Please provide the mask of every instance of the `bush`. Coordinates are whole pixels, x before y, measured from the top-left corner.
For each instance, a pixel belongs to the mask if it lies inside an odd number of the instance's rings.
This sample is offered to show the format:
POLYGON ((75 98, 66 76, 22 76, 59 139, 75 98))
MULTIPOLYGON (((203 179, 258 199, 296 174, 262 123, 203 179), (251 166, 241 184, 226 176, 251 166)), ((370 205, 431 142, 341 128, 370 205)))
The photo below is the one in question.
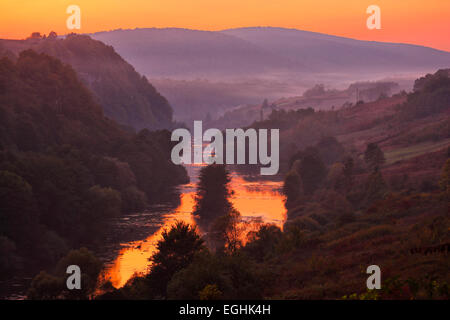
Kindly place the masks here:
POLYGON ((51 275, 44 271, 41 271, 32 281, 30 288, 27 294, 27 298, 33 300, 53 300, 61 297, 62 292, 64 288, 64 279, 51 275))
POLYGON ((81 248, 77 250, 72 250, 63 258, 58 263, 56 269, 57 274, 64 282, 68 275, 66 273, 67 267, 71 265, 76 265, 80 267, 81 273, 81 290, 71 290, 65 293, 68 299, 87 299, 93 294, 97 286, 98 278, 103 266, 100 260, 95 257, 93 253, 86 248, 81 248))
POLYGON ((222 292, 218 289, 217 285, 213 284, 215 285, 208 285, 199 292, 199 296, 200 300, 217 300, 221 299, 222 295, 222 292))
POLYGON ((203 255, 198 255, 192 264, 174 275, 167 288, 168 299, 199 299, 201 294, 204 297, 212 293, 214 298, 218 298, 218 293, 222 292, 221 299, 261 299, 263 286, 261 276, 256 271, 250 261, 239 255, 229 256, 217 256, 207 254, 203 255), (210 286, 206 291, 206 286, 210 286), (214 288, 213 287, 217 288, 217 292, 214 288))

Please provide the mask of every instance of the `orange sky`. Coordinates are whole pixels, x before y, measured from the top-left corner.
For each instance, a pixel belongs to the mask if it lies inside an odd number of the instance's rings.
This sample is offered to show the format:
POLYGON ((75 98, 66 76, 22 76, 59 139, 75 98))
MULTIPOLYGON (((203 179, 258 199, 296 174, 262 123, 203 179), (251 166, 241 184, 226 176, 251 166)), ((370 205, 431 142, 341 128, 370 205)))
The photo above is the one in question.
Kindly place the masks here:
POLYGON ((82 14, 82 28, 79 32, 91 32, 121 28, 150 27, 181 27, 194 29, 213 30, 249 26, 271 26, 295 28, 367 40, 413 43, 450 51, 450 0, 309 0, 68 0, 0 0, 0 38, 24 38, 34 31, 46 33, 53 30, 60 34, 71 32, 66 27, 66 8, 73 3, 80 6, 82 14), (381 8, 382 30, 368 30, 366 26, 366 8, 374 3, 381 8))

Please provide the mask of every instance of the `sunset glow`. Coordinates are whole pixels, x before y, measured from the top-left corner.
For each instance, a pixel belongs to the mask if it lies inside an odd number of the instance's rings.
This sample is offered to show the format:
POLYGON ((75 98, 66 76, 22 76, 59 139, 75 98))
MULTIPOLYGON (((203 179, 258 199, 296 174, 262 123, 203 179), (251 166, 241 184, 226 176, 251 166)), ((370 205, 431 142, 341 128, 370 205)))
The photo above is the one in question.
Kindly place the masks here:
MULTIPOLYGON (((182 221, 191 224, 196 224, 191 214, 195 204, 194 198, 195 192, 194 191, 181 194, 180 205, 173 212, 165 217, 163 226, 156 232, 143 241, 137 241, 130 243, 120 251, 116 259, 110 267, 106 269, 102 277, 110 281, 113 286, 117 288, 123 286, 135 274, 143 274, 148 271, 150 263, 148 259, 153 255, 156 249, 156 243, 161 239, 163 231, 168 229, 174 225, 176 221, 182 221)), ((231 183, 231 188, 235 193, 232 199, 233 204, 243 217, 246 222, 250 219, 260 218, 262 222, 275 224, 282 229, 286 218, 286 211, 284 207, 284 197, 280 194, 274 191, 281 186, 281 182, 264 182, 264 184, 257 182, 249 182, 238 176, 233 176, 231 183)), ((250 223, 248 229, 253 230, 250 223)))
POLYGON ((449 35, 450 31, 450 1, 434 0, 411 0, 406 3, 402 1, 382 0, 373 1, 359 0, 336 1, 330 0, 309 1, 299 0, 264 1, 250 0, 218 0, 214 1, 200 0, 154 0, 150 1, 138 0, 38 0, 17 0, 0 2, 0 38, 22 39, 36 31, 47 34, 52 30, 60 34, 72 32, 66 28, 66 10, 69 5, 76 4, 81 8, 82 16, 81 30, 76 32, 88 33, 123 28, 175 27, 208 30, 218 30, 232 28, 254 26, 268 26, 294 28, 366 40, 409 43, 433 47, 438 49, 450 51, 449 35), (366 26, 366 8, 374 3, 381 8, 381 30, 368 30, 366 26))

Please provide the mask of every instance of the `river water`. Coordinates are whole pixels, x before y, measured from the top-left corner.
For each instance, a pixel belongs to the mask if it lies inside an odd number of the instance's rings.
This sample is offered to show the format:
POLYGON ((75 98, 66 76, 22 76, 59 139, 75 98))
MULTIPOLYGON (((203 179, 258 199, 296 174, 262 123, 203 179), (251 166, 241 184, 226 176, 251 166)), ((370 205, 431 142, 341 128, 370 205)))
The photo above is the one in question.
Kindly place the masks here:
MULTIPOLYGON (((155 251, 155 246, 163 231, 171 226, 177 221, 183 221, 191 224, 195 224, 192 214, 194 203, 194 197, 201 165, 191 165, 186 167, 190 178, 190 183, 177 187, 176 203, 165 203, 152 206, 144 212, 124 215, 112 221, 112 227, 105 241, 93 248, 94 254, 104 262, 105 267, 101 275, 101 281, 109 280, 115 288, 121 288, 134 274, 142 274, 146 272, 150 264, 149 259, 155 251)), ((255 176, 246 176, 231 170, 230 188, 234 193, 231 200, 234 206, 241 214, 244 221, 259 221, 265 223, 272 223, 282 228, 286 218, 286 211, 284 205, 284 197, 281 193, 282 181, 263 180, 255 176)), ((15 299, 22 299, 26 298, 25 294, 31 282, 31 275, 25 275, 0 282, 0 298, 15 299)), ((248 223, 247 227, 251 229, 252 224, 248 223)))
MULTIPOLYGON (((104 253, 105 268, 102 274, 102 279, 111 281, 112 285, 117 288, 122 287, 133 275, 146 273, 150 264, 149 259, 155 251, 155 245, 162 236, 162 232, 170 227, 177 221, 183 221, 191 224, 195 224, 192 214, 194 203, 195 190, 199 172, 202 166, 190 165, 187 169, 191 182, 178 188, 180 200, 177 206, 169 204, 152 207, 148 212, 134 215, 128 215, 120 218, 117 224, 127 226, 132 233, 141 235, 140 240, 125 241, 99 251, 104 253)), ((230 189, 234 191, 231 201, 236 209, 241 213, 242 219, 251 225, 248 221, 257 221, 265 223, 272 223, 282 228, 286 218, 286 211, 284 205, 284 197, 280 192, 282 183, 278 181, 259 180, 253 176, 250 181, 236 172, 232 171, 231 176, 230 189)))

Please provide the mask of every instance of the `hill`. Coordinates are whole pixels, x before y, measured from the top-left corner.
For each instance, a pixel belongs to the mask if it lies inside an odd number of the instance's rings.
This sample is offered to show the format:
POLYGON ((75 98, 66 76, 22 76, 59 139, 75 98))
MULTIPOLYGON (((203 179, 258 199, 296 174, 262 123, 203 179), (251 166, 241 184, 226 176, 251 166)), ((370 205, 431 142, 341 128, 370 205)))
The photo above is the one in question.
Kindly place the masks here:
MULTIPOLYGON (((446 67, 450 64, 450 53, 422 46, 397 43, 388 43, 372 41, 364 41, 330 35, 294 29, 263 27, 241 28, 225 30, 221 32, 245 40, 277 56, 289 61, 299 67, 306 66, 315 72, 370 72, 379 72, 383 70, 389 70, 396 71, 434 69, 446 67)), ((303 67, 305 71, 309 69, 303 67)))
POLYGON ((92 37, 114 47, 118 52, 135 66, 140 72, 153 77, 218 77, 255 74, 262 74, 281 67, 286 69, 292 67, 288 62, 281 60, 275 55, 248 41, 229 35, 218 32, 171 28, 160 29, 150 28, 148 29, 119 30, 95 33, 92 37))
POLYGON ((48 55, 29 50, 20 53, 15 62, 8 58, 0 58, 0 278, 8 277, 22 271, 32 273, 38 266, 54 264, 71 248, 92 244, 101 239, 112 218, 126 212, 135 212, 145 209, 148 203, 159 201, 177 184, 186 182, 187 176, 184 168, 174 165, 170 159, 171 144, 169 130, 151 132, 145 129, 136 134, 124 130, 115 122, 104 116, 101 106, 96 103, 92 94, 78 78, 76 73, 71 67, 48 55))
POLYGON ((139 130, 143 128, 155 129, 168 128, 172 126, 172 110, 166 99, 157 92, 155 88, 128 63, 110 46, 104 44, 87 36, 71 34, 63 39, 59 39, 54 35, 47 37, 36 37, 25 40, 0 40, 0 52, 9 57, 16 56, 23 50, 30 49, 53 56, 73 67, 82 81, 92 92, 96 100, 103 108, 105 115, 119 123, 139 130))
MULTIPOLYGON (((253 122, 252 127, 261 128, 280 128, 280 156, 282 169, 292 164, 292 158, 297 151, 304 150, 317 144, 324 138, 333 136, 346 151, 332 161, 341 161, 344 156, 350 156, 360 160, 368 143, 376 143, 386 154, 386 168, 404 165, 404 161, 414 161, 414 158, 425 155, 433 157, 432 153, 440 150, 444 150, 449 146, 450 128, 449 118, 450 110, 450 81, 448 69, 441 69, 433 74, 429 74, 416 80, 413 92, 409 93, 401 92, 388 97, 384 96, 370 102, 347 103, 337 109, 325 111, 302 108, 298 108, 298 103, 296 99, 283 99, 275 102, 273 111, 262 121, 253 122)), ((407 174, 417 177, 419 184, 431 177, 435 177, 440 174, 441 165, 431 174, 422 170, 413 170, 407 174)), ((245 109, 237 113, 242 115, 245 109)), ((329 152, 324 148, 323 153, 329 152)), ((441 156, 445 158, 445 151, 441 156)))
POLYGON ((153 77, 234 77, 254 75, 266 76, 285 73, 375 72, 420 71, 445 67, 450 65, 450 53, 414 45, 363 41, 323 34, 292 29, 265 27, 257 28, 241 28, 214 32, 172 28, 160 29, 152 28, 148 29, 118 30, 92 34, 93 38, 113 46, 118 52, 135 66, 140 72, 153 77))
POLYGON ((273 101, 286 97, 299 96, 307 89, 322 82, 325 86, 341 89, 353 82, 382 80, 384 81, 413 80, 421 74, 450 66, 450 53, 425 47, 412 45, 363 41, 292 29, 264 27, 265 28, 245 28, 217 31, 206 31, 172 28, 160 29, 156 28, 108 31, 95 33, 90 36, 114 47, 117 52, 151 80, 154 85, 169 101, 173 107, 175 118, 188 124, 195 120, 210 118, 216 119, 222 116, 224 112, 244 104, 259 104, 265 99, 273 101))

